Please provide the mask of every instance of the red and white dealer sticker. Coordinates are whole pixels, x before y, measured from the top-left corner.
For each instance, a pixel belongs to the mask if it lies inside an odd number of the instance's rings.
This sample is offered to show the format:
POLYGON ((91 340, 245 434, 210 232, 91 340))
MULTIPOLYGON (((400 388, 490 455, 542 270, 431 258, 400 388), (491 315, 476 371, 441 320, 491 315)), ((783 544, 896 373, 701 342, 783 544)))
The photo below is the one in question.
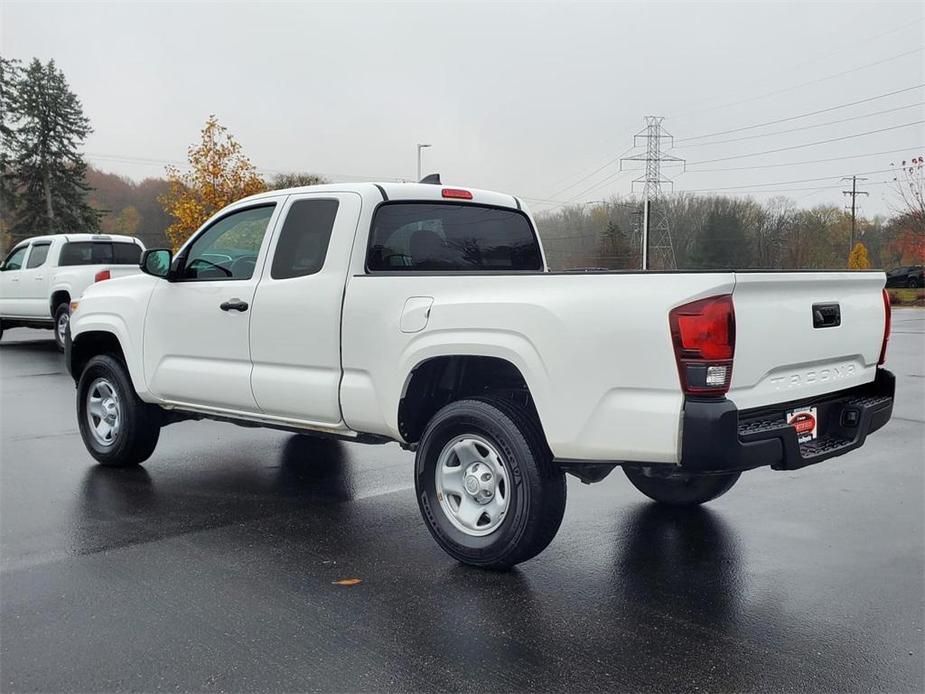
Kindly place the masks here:
POLYGON ((787 414, 787 423, 795 428, 798 438, 798 442, 802 443, 816 439, 818 431, 817 412, 816 407, 811 407, 792 411, 787 414))

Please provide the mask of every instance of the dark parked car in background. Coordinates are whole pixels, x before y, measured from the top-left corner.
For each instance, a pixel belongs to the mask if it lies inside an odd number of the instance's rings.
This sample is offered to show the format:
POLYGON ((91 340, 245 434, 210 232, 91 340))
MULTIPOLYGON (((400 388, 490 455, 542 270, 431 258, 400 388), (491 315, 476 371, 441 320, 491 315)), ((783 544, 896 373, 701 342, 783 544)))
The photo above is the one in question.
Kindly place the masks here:
POLYGON ((925 286, 925 282, 923 282, 923 266, 920 265, 916 266, 904 266, 895 268, 887 272, 886 287, 898 287, 919 288, 925 286))

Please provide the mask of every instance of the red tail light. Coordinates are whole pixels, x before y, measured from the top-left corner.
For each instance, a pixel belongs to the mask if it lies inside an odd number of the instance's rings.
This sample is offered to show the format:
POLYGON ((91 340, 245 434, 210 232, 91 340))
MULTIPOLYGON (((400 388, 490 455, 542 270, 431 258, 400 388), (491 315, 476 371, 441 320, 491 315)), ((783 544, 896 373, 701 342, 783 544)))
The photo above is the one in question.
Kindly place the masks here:
POLYGON ((669 321, 682 390, 687 394, 723 395, 728 391, 731 380, 735 342, 735 313, 731 295, 723 295, 697 301, 674 308, 669 312, 669 321))
POLYGON ((111 273, 109 269, 103 270, 97 272, 94 277, 94 282, 98 282, 111 279, 111 273))
POLYGON ((879 358, 878 365, 883 365, 885 361, 887 347, 891 331, 891 303, 889 295, 885 287, 882 291, 882 295, 884 306, 885 318, 884 331, 880 355, 879 358))
POLYGON ((463 189, 445 188, 442 191, 442 197, 447 198, 464 199, 471 200, 473 197, 471 192, 463 189))

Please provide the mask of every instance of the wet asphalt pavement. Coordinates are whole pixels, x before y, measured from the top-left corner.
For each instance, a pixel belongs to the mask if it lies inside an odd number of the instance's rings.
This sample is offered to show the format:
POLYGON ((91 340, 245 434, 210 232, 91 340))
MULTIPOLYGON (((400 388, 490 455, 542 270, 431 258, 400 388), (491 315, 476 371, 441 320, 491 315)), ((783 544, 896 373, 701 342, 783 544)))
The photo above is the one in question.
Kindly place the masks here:
POLYGON ((569 478, 569 503, 562 529, 545 553, 509 573, 489 573, 457 565, 435 545, 421 521, 412 492, 411 456, 394 445, 365 447, 209 422, 187 422, 165 428, 155 455, 139 470, 109 470, 94 465, 76 431, 73 385, 46 331, 9 330, 0 343, 0 685, 2 691, 301 690, 340 691, 402 690, 923 691, 925 605, 925 310, 896 310, 888 364, 899 377, 894 419, 858 452, 797 472, 747 472, 731 493, 701 509, 683 512, 660 509, 633 489, 619 471, 594 487, 569 478), (346 588, 333 582, 350 577, 363 582, 346 588))

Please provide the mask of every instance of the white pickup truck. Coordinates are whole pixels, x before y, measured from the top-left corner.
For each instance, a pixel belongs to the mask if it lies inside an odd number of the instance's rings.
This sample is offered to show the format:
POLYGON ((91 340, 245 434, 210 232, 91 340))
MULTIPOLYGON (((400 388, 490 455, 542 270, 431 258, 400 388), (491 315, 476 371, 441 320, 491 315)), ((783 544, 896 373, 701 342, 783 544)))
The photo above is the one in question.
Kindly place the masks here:
POLYGON ((891 321, 882 272, 549 272, 532 218, 518 199, 506 194, 427 183, 324 185, 265 193, 236 202, 210 219, 173 257, 167 250, 148 250, 142 258, 143 275, 90 287, 72 314, 66 350, 69 369, 76 382, 79 430, 91 455, 104 465, 136 465, 152 455, 162 426, 183 419, 207 418, 369 443, 395 441, 416 452, 414 483, 424 521, 437 542, 453 557, 473 565, 503 569, 536 555, 552 540, 562 519, 566 500, 565 471, 593 483, 620 465, 636 488, 659 502, 701 504, 729 490, 742 471, 762 466, 791 471, 854 450, 891 417, 895 378, 882 367, 891 321))
POLYGON ((69 319, 69 304, 74 299, 78 299, 86 288, 95 282, 140 273, 139 262, 144 245, 138 240, 130 236, 85 234, 59 234, 31 238, 14 246, 0 266, 0 339, 4 329, 18 327, 53 328, 56 344, 63 351, 66 326, 69 319))

